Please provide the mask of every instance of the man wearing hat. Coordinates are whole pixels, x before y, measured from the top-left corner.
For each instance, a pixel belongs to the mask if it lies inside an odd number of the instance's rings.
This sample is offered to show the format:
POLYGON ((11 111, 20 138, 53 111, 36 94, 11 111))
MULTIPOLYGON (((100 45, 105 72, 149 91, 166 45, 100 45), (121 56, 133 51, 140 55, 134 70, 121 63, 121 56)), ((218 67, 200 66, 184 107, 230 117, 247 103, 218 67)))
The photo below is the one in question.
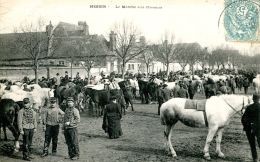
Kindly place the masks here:
POLYGON ((180 88, 177 92, 177 96, 175 97, 184 98, 189 98, 189 94, 187 89, 184 88, 184 83, 181 82, 179 86, 180 86, 180 88))
POLYGON ((77 128, 79 123, 80 123, 80 118, 79 111, 75 108, 74 104, 74 100, 73 97, 68 97, 67 100, 67 107, 65 111, 64 120, 63 131, 64 129, 64 134, 67 146, 68 146, 68 151, 69 157, 71 160, 75 160, 79 159, 79 147, 78 136, 78 132, 77 128))
POLYGON ((48 156, 48 150, 51 140, 52 142, 52 154, 54 154, 54 156, 57 152, 57 148, 59 129, 59 124, 64 115, 64 112, 60 109, 56 103, 56 99, 55 97, 51 97, 50 100, 50 105, 44 113, 43 118, 43 129, 45 132, 45 137, 44 148, 43 152, 42 157, 48 156))
POLYGON ((29 161, 32 159, 33 159, 30 155, 31 148, 33 136, 36 131, 37 127, 36 113, 31 107, 29 98, 23 98, 24 108, 20 109, 18 113, 18 127, 21 135, 23 135, 23 160, 29 161))
POLYGON ((259 101, 260 97, 259 94, 254 94, 253 97, 253 104, 249 105, 246 109, 244 114, 243 115, 241 120, 249 142, 251 150, 252 158, 253 156, 253 161, 256 162, 258 161, 258 158, 256 148, 255 138, 257 138, 258 145, 260 148, 260 106, 259 101))
POLYGON ((111 72, 109 80, 110 81, 109 88, 112 89, 120 89, 120 88, 118 84, 115 80, 115 72, 111 72))

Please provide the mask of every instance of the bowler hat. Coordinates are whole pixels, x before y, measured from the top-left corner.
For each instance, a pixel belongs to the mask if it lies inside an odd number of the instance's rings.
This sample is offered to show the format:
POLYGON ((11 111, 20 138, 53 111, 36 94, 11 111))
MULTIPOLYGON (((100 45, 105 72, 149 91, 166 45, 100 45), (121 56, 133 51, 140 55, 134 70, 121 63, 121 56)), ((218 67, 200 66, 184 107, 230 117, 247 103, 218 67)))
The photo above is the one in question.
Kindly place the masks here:
POLYGON ((29 98, 24 98, 23 100, 24 104, 30 103, 30 102, 29 98))
POLYGON ((259 100, 260 98, 259 94, 253 94, 253 100, 259 100))
POLYGON ((67 102, 72 101, 74 102, 74 98, 72 97, 68 97, 67 100, 67 102))

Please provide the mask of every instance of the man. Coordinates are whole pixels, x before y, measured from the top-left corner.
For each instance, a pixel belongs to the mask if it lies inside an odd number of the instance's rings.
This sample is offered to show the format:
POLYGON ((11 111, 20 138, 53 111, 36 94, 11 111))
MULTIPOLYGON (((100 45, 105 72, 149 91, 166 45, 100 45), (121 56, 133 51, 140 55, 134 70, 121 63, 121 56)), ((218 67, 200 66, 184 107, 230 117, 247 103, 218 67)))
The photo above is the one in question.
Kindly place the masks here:
POLYGON ((258 94, 254 94, 253 97, 253 101, 254 103, 250 105, 246 108, 245 112, 242 117, 242 120, 241 120, 244 127, 244 131, 245 131, 250 145, 252 157, 253 157, 253 161, 256 162, 258 161, 258 158, 256 149, 255 138, 257 138, 258 145, 260 148, 260 106, 259 101, 260 97, 258 94))
POLYGON ((184 84, 182 83, 180 83, 180 88, 177 92, 177 96, 175 97, 184 98, 189 98, 189 94, 187 89, 184 88, 184 84))
POLYGON ((52 154, 55 155, 56 155, 57 151, 57 147, 59 130, 59 124, 64 114, 64 112, 57 106, 56 102, 56 98, 52 97, 50 99, 50 107, 44 112, 43 121, 43 129, 45 132, 45 137, 44 148, 43 152, 42 157, 48 156, 48 150, 51 140, 52 142, 52 154))
POLYGON ((31 91, 28 87, 26 83, 24 86, 24 89, 23 90, 27 92, 30 92, 31 91))
POLYGON ((18 127, 21 135, 23 135, 23 160, 30 161, 34 158, 30 156, 32 141, 34 133, 35 131, 36 133, 37 126, 36 113, 31 107, 29 98, 24 98, 23 100, 24 104, 24 108, 19 110, 18 115, 18 127))
POLYGON ((111 72, 109 80, 110 81, 109 88, 112 89, 120 89, 119 85, 118 84, 115 80, 115 73, 113 72, 111 72))
POLYGON ((64 120, 63 131, 64 129, 64 134, 67 146, 68 146, 68 150, 69 158, 72 160, 78 160, 79 158, 79 147, 78 136, 78 132, 77 128, 79 123, 80 123, 80 118, 79 111, 75 108, 74 104, 74 100, 73 97, 68 97, 67 100, 67 106, 68 106, 65 111, 64 120))
POLYGON ((193 100, 193 98, 195 94, 195 89, 192 83, 192 80, 190 80, 188 86, 188 92, 191 100, 192 98, 193 100))
POLYGON ((163 103, 167 101, 172 97, 170 97, 171 95, 171 91, 165 87, 169 86, 165 83, 163 84, 162 84, 158 91, 158 105, 159 103, 158 108, 158 115, 160 115, 160 108, 163 103))

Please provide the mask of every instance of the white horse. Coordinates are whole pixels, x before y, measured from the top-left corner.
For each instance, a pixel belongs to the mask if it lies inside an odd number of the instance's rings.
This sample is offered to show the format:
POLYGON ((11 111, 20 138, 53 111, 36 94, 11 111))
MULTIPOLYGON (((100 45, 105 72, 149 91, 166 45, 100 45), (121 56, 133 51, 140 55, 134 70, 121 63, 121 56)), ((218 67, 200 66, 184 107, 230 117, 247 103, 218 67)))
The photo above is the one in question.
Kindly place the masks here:
POLYGON ((260 74, 257 74, 256 78, 254 78, 252 82, 253 82, 253 86, 255 90, 255 93, 259 94, 260 92, 260 74))
POLYGON ((222 95, 218 96, 214 96, 206 100, 205 113, 202 111, 198 111, 195 109, 184 109, 187 99, 181 98, 173 98, 162 104, 160 111, 160 116, 162 125, 166 125, 165 129, 166 143, 173 157, 178 156, 172 146, 171 139, 171 131, 174 126, 179 120, 186 125, 192 127, 208 127, 208 133, 204 149, 204 159, 210 160, 209 148, 210 144, 214 136, 217 132, 216 141, 216 151, 219 157, 224 157, 224 155, 221 151, 221 147, 220 147, 222 136, 223 131, 225 126, 228 125, 230 120, 233 115, 239 112, 240 113, 244 106, 250 103, 252 97, 245 96, 239 95, 222 95))

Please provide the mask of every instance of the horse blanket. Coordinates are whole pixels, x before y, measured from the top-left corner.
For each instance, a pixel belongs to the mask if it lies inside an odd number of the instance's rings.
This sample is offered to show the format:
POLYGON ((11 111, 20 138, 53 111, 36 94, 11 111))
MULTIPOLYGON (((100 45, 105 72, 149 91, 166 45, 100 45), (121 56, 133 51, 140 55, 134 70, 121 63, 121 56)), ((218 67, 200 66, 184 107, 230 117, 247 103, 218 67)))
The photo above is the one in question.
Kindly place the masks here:
POLYGON ((202 100, 191 100, 187 99, 185 103, 185 105, 184 109, 194 109, 198 111, 205 111, 205 107, 207 99, 206 101, 206 99, 202 100))

